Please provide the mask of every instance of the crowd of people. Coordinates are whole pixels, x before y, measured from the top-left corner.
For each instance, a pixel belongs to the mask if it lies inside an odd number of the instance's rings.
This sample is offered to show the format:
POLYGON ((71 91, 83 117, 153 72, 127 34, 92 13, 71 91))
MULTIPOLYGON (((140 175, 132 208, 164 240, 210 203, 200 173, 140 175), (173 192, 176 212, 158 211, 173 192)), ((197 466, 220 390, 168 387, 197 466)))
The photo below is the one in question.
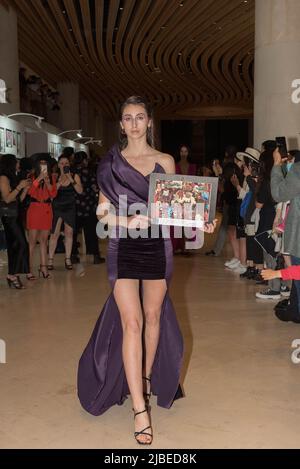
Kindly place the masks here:
POLYGON ((225 262, 225 267, 233 272, 239 274, 241 279, 253 281, 259 285, 265 285, 264 289, 256 293, 256 299, 280 300, 275 307, 275 311, 278 318, 284 321, 300 322, 300 281, 294 278, 291 290, 286 282, 290 276, 284 273, 284 269, 300 263, 300 150, 291 150, 286 157, 282 157, 281 150, 274 139, 263 142, 261 151, 249 147, 243 152, 237 152, 235 147, 231 146, 226 149, 224 160, 221 165, 220 160, 214 161, 212 168, 215 176, 219 178, 219 190, 222 207, 222 221, 214 247, 206 255, 219 257, 228 238, 233 254, 231 259, 225 262))
POLYGON ((25 288, 21 277, 22 273, 28 281, 34 281, 38 279, 34 271, 34 254, 37 244, 39 245, 40 261, 38 276, 47 279, 51 278, 49 271, 54 270, 54 256, 56 252, 65 252, 65 266, 66 270, 72 270, 75 263, 80 263, 77 238, 80 231, 83 230, 86 247, 86 254, 94 255, 94 264, 99 264, 105 261, 100 255, 98 239, 96 232, 97 219, 96 212, 99 191, 96 182, 96 166, 83 151, 74 153, 72 147, 66 147, 57 161, 47 153, 37 153, 28 158, 17 159, 14 155, 8 154, 0 156, 0 218, 2 225, 0 241, 0 250, 7 250, 8 266, 7 282, 9 287, 20 289, 25 288))

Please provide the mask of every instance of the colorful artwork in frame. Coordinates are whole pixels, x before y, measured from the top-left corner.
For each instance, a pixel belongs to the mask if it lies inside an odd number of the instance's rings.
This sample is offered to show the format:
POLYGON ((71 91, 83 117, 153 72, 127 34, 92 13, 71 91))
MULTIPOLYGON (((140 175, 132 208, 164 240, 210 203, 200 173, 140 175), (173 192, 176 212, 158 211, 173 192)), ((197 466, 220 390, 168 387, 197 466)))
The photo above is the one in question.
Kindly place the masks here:
POLYGON ((151 207, 151 215, 152 223, 162 225, 201 227, 203 223, 212 222, 215 216, 218 182, 218 178, 163 174, 159 173, 152 173, 150 177, 149 194, 149 207, 151 207))
POLYGON ((0 128, 0 153, 4 153, 5 151, 5 139, 4 128, 0 128))
POLYGON ((13 144, 13 133, 10 129, 6 129, 6 147, 11 148, 12 148, 13 144))

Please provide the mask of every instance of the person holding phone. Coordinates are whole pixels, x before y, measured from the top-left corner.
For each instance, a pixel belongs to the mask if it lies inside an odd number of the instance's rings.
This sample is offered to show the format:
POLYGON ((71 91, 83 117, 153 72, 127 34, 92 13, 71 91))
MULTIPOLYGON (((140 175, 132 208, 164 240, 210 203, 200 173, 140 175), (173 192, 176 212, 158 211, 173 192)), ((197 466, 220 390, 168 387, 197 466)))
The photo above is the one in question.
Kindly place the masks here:
POLYGON ((32 180, 32 184, 28 192, 30 200, 26 218, 26 226, 28 231, 29 241, 30 265, 30 273, 26 275, 28 280, 36 280, 36 277, 33 273, 33 257, 34 251, 37 241, 39 241, 40 251, 40 262, 39 275, 46 279, 50 278, 47 267, 47 246, 49 234, 52 224, 53 217, 52 204, 52 200, 57 196, 57 190, 55 180, 51 174, 50 159, 50 155, 45 152, 40 154, 36 154, 31 157, 34 161, 34 172, 32 180))
MULTIPOLYGON (((278 147, 273 153, 274 163, 271 174, 271 190, 272 196, 276 202, 283 202, 290 201, 289 209, 285 224, 284 237, 284 248, 291 256, 291 262, 293 266, 300 265, 300 166, 299 155, 294 153, 294 162, 287 174, 283 169, 283 165, 284 161, 278 147)), ((300 281, 295 279, 295 286, 297 291, 298 301, 298 318, 300 321, 300 281)))
POLYGON ((19 212, 20 204, 25 198, 30 185, 30 180, 26 179, 22 179, 18 181, 17 175, 19 167, 19 162, 15 155, 7 154, 1 157, 0 168, 0 216, 4 229, 7 248, 8 266, 7 283, 10 288, 21 289, 25 288, 20 279, 20 274, 27 274, 29 271, 29 257, 28 246, 19 212))
POLYGON ((72 270, 71 256, 73 240, 73 230, 75 229, 76 221, 76 194, 82 194, 83 190, 79 175, 71 173, 70 162, 66 156, 61 155, 58 161, 59 175, 57 183, 57 196, 53 202, 53 209, 54 213, 52 227, 52 232, 50 238, 49 249, 48 270, 53 270, 53 259, 61 229, 62 223, 64 221, 65 251, 65 268, 68 270, 72 270))

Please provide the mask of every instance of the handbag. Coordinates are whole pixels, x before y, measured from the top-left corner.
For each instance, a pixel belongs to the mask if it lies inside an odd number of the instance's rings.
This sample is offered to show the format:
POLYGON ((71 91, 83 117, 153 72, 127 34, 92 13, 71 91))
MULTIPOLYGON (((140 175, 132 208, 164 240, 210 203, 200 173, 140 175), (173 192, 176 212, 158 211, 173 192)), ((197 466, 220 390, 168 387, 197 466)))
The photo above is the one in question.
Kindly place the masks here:
POLYGON ((252 192, 250 191, 248 191, 245 196, 243 200, 242 201, 240 208, 240 216, 244 219, 245 219, 247 212, 248 207, 250 203, 252 196, 252 192))
POLYGON ((16 201, 9 203, 4 202, 6 201, 1 200, 0 203, 0 217, 17 217, 18 215, 18 206, 16 201))

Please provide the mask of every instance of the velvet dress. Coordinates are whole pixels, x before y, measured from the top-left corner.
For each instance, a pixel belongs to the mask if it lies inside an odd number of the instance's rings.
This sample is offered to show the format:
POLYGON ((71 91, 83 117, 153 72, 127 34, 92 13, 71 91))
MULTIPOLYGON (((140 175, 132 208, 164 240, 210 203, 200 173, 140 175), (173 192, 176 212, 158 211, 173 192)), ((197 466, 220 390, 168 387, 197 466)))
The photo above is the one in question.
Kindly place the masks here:
MULTIPOLYGON (((121 238, 119 228, 116 236, 109 239, 107 258, 108 277, 112 288, 112 292, 109 296, 101 312, 90 339, 79 361, 78 374, 78 397, 84 409, 95 416, 103 413, 113 405, 123 403, 129 392, 122 359, 122 329, 119 311, 113 295, 113 290, 116 280, 120 278, 147 279, 165 279, 168 287, 171 277, 173 266, 172 242, 169 238, 121 238)), ((151 374, 151 392, 157 396, 157 404, 165 408, 170 408, 174 400, 183 396, 179 382, 183 356, 183 340, 172 303, 167 290, 162 306, 160 325, 160 333, 159 342, 151 374)), ((150 174, 145 176, 133 167, 122 155, 116 144, 101 161, 98 167, 97 179, 100 191, 105 195, 114 206, 118 214, 119 207, 119 195, 127 196, 128 206, 134 203, 142 203, 147 205, 150 174)), ((165 173, 164 168, 157 162, 153 172, 158 173, 165 173)), ((141 282, 140 290, 141 300, 143 294, 141 282)))

